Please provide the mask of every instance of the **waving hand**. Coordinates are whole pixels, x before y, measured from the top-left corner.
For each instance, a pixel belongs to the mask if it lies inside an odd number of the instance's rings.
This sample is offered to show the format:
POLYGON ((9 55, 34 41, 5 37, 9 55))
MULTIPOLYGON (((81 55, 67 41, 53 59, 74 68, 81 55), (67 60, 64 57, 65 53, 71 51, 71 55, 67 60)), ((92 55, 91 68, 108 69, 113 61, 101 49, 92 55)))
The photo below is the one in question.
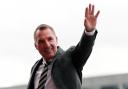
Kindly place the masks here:
POLYGON ((95 8, 94 5, 88 4, 90 5, 86 8, 85 13, 85 18, 84 25, 86 29, 87 32, 90 32, 94 30, 96 26, 98 16, 100 12, 99 9, 95 15, 94 16, 94 12, 95 8))

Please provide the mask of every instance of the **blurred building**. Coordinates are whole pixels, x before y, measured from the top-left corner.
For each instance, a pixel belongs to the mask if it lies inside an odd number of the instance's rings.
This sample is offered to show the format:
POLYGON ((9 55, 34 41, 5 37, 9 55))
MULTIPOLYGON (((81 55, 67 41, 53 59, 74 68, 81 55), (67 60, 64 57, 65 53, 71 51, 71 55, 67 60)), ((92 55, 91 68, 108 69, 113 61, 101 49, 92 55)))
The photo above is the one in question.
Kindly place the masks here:
POLYGON ((83 79, 83 86, 82 84, 83 88, 84 89, 128 89, 128 74, 120 74, 118 75, 111 75, 94 77, 86 78, 83 79))
POLYGON ((26 85, 18 85, 16 86, 3 88, 0 88, 1 89, 27 89, 26 85))

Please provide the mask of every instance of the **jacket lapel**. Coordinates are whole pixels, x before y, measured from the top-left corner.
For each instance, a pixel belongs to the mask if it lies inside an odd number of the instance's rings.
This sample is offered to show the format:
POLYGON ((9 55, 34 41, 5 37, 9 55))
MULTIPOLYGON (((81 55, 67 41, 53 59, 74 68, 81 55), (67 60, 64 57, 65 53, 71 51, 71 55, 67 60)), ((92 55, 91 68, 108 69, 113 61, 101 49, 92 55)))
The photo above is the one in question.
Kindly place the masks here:
POLYGON ((26 89, 34 89, 34 77, 37 70, 42 61, 42 59, 40 59, 40 60, 36 62, 31 71, 31 76, 29 81, 28 88, 26 89))
MULTIPOLYGON (((32 69, 31 74, 30 80, 29 81, 28 88, 26 89, 34 89, 34 77, 37 70, 39 66, 42 62, 42 59, 40 59, 40 60, 36 62, 32 69)), ((62 49, 58 46, 57 52, 54 58, 53 59, 52 65, 54 66, 54 63, 59 56, 62 56, 60 55, 64 52, 63 49, 62 49)), ((52 71, 52 70, 51 69, 51 71, 52 71)))

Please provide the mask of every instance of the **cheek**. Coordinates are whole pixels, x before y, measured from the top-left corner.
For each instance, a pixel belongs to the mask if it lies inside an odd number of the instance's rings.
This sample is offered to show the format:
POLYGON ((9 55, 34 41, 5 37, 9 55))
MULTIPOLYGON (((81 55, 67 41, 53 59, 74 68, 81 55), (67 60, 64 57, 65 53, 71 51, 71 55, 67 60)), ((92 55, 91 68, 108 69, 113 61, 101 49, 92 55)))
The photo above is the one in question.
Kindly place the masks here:
POLYGON ((55 43, 52 43, 53 48, 56 49, 57 47, 57 43, 53 42, 55 43))
POLYGON ((39 45, 35 47, 37 48, 36 49, 39 51, 43 50, 43 46, 39 45))
POLYGON ((54 44, 54 48, 53 46, 54 50, 55 54, 57 50, 57 44, 54 44))

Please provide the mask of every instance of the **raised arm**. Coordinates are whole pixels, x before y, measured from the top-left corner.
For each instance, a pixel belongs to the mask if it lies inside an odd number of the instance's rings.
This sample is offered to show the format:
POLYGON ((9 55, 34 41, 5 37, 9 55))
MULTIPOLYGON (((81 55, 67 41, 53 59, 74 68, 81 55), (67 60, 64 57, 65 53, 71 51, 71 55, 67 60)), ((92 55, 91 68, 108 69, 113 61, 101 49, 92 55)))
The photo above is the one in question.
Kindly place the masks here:
POLYGON ((72 60, 74 64, 76 67, 76 68, 80 68, 81 71, 83 67, 86 62, 92 51, 92 50, 94 43, 96 37, 97 31, 94 30, 96 26, 97 16, 98 18, 99 12, 98 10, 95 16, 94 13, 94 5, 89 4, 89 7, 86 8, 85 13, 85 19, 84 23, 85 29, 86 31, 84 32, 80 41, 74 49, 73 47, 72 56, 72 60), (85 32, 92 33, 90 32, 94 32, 94 33, 93 35, 89 35, 85 32))

